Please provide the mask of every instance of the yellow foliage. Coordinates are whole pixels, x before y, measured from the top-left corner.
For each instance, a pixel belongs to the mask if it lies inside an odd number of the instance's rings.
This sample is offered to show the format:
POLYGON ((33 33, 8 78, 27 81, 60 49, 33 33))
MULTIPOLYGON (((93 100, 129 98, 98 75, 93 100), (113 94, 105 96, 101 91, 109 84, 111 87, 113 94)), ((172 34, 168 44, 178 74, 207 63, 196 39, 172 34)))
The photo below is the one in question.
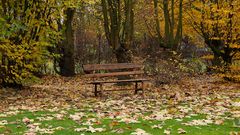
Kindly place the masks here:
POLYGON ((52 18, 58 18, 60 13, 55 11, 62 11, 57 9, 58 8, 56 1, 48 1, 48 3, 37 1, 39 2, 27 1, 30 5, 27 9, 23 9, 20 1, 16 2, 12 1, 9 1, 7 7, 8 8, 7 13, 2 12, 5 8, 1 2, 0 5, 0 12, 5 14, 0 14, 0 58, 1 56, 0 64, 0 83, 11 84, 21 84, 26 79, 33 78, 45 61, 48 56, 49 58, 49 52, 47 51, 47 47, 51 46, 59 40, 61 35, 56 28, 56 21, 52 18), (54 8, 50 6, 54 6, 54 8))
POLYGON ((206 56, 202 56, 201 58, 207 60, 211 60, 215 57, 212 55, 204 55, 206 56))

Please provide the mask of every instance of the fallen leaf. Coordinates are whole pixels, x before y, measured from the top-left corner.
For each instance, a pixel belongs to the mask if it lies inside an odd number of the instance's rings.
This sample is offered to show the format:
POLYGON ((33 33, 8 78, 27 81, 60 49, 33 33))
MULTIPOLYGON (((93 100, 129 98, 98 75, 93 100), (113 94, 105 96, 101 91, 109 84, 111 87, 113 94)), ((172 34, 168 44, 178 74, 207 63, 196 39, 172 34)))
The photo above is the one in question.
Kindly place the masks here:
POLYGON ((217 120, 213 123, 217 125, 221 125, 225 122, 222 120, 217 120))
POLYGON ((186 132, 184 129, 180 128, 178 128, 178 134, 185 134, 186 132))
POLYGON ((22 122, 26 124, 28 124, 32 121, 28 118, 26 117, 22 119, 22 122))
POLYGON ((169 129, 165 129, 167 130, 164 130, 164 134, 169 135, 171 134, 171 131, 169 129))
POLYGON ((136 132, 131 133, 131 135, 152 135, 148 133, 142 129, 138 128, 134 131, 136 132))
POLYGON ((1 121, 0 122, 0 126, 3 126, 8 124, 8 121, 7 120, 3 120, 1 121))
POLYGON ((154 128, 161 129, 163 128, 161 124, 157 124, 159 125, 154 125, 150 127, 154 129, 156 129, 154 128))

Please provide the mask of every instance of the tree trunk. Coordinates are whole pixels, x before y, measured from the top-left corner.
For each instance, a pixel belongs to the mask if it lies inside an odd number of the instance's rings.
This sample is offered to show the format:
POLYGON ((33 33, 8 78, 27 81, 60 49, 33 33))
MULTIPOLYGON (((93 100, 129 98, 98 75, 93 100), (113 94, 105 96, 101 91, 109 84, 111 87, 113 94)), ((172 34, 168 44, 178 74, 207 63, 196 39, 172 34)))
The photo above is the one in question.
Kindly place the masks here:
POLYGON ((171 36, 170 38, 170 17, 168 7, 169 9, 169 0, 164 0, 163 3, 164 17, 165 27, 164 32, 165 30, 165 38, 164 36, 165 40, 165 46, 167 46, 171 47, 170 41, 173 40, 171 36))
POLYGON ((134 9, 133 11, 134 5, 134 0, 125 0, 121 4, 120 0, 101 0, 102 9, 105 33, 107 39, 110 46, 112 47, 116 57, 118 63, 129 62, 131 61, 130 48, 131 47, 133 38, 134 30, 133 23, 134 25, 134 9), (124 9, 124 12, 122 12, 122 9, 124 9), (121 5, 124 4, 124 7, 121 5), (124 15, 123 17, 121 16, 124 15))
POLYGON ((213 66, 221 66, 222 58, 221 60, 222 54, 221 49, 223 46, 223 42, 221 40, 217 40, 209 39, 206 37, 205 36, 206 41, 205 39, 205 43, 209 46, 212 51, 214 55, 214 57, 212 61, 213 66))
POLYGON ((155 17, 154 17, 156 25, 156 29, 158 41, 160 46, 163 47, 165 47, 163 43, 163 38, 160 32, 161 30, 159 18, 158 7, 158 0, 154 0, 154 11, 155 17))
POLYGON ((120 45, 120 47, 116 50, 115 55, 116 53, 117 62, 120 63, 128 63, 132 62, 131 55, 131 51, 125 48, 124 45, 120 45))
POLYGON ((173 46, 173 50, 177 50, 178 47, 181 42, 182 36, 182 26, 183 12, 183 0, 180 0, 179 7, 178 23, 177 31, 175 36, 173 46))
POLYGON ((177 9, 175 6, 175 0, 163 0, 162 2, 163 8, 162 8, 164 15, 163 13, 164 19, 164 37, 162 37, 160 31, 160 27, 158 11, 158 0, 155 0, 153 1, 154 7, 155 20, 156 26, 156 30, 159 43, 161 47, 166 48, 170 48, 173 50, 177 50, 178 47, 182 37, 182 20, 183 14, 182 16, 183 10, 183 0, 180 0, 179 2, 179 6, 178 8, 179 12, 177 21, 176 22, 175 15, 175 10, 177 9))
POLYGON ((220 66, 221 65, 221 61, 222 61, 220 56, 215 53, 214 56, 214 57, 212 61, 212 65, 215 66, 220 66))
POLYGON ((60 65, 60 71, 61 75, 66 76, 71 76, 75 75, 75 69, 74 52, 74 32, 72 27, 72 23, 75 11, 75 9, 69 8, 67 8, 66 12, 65 10, 66 16, 66 20, 64 22, 65 27, 64 36, 65 38, 62 43, 63 43, 63 48, 62 53, 63 55, 61 59, 60 60, 59 67, 60 65))

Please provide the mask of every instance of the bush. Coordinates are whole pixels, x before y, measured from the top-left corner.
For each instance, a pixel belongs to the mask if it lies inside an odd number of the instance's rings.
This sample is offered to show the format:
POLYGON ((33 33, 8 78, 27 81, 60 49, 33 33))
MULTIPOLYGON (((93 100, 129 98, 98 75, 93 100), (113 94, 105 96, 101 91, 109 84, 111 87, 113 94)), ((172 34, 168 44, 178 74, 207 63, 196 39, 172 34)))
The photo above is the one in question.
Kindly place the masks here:
POLYGON ((33 80, 36 74, 38 74, 41 67, 50 56, 50 54, 47 49, 49 46, 53 46, 57 42, 61 35, 58 31, 56 21, 52 19, 57 16, 57 12, 51 11, 58 7, 53 8, 49 5, 54 3, 49 3, 47 4, 43 1, 35 1, 31 0, 24 3, 20 1, 9 1, 7 5, 3 3, 0 4, 0 12, 5 14, 0 14, 0 59, 0 83, 10 86, 15 85, 20 85, 27 80, 33 80), (22 9, 22 6, 27 7, 22 9))

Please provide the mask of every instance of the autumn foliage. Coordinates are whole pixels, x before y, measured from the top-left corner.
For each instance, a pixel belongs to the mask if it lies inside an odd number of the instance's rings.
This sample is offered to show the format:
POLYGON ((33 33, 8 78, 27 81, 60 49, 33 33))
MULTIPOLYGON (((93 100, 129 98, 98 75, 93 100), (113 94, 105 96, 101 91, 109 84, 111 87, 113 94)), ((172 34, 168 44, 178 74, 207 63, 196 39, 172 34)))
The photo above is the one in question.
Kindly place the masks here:
POLYGON ((41 66, 45 63, 50 56, 50 54, 47 49, 48 47, 53 45, 55 42, 61 38, 56 28, 55 23, 52 19, 53 16, 56 16, 56 8, 49 7, 57 3, 51 2, 46 3, 42 1, 36 1, 32 0, 30 1, 16 1, 18 2, 10 1, 1 1, 0 4, 0 59, 1 57, 0 66, 0 81, 4 84, 22 84, 24 80, 32 78, 37 75, 40 71, 41 66))
POLYGON ((22 84, 27 80, 31 80, 37 76, 47 72, 48 70, 52 73, 68 76, 72 76, 77 73, 82 73, 81 65, 89 63, 128 62, 139 58, 142 63, 150 63, 147 60, 154 58, 154 66, 148 65, 144 67, 151 67, 156 69, 163 70, 161 67, 155 67, 159 61, 165 61, 171 63, 170 61, 179 61, 172 66, 181 65, 181 67, 188 67, 183 61, 188 63, 197 61, 209 69, 220 69, 221 76, 225 73, 228 79, 233 74, 239 74, 240 26, 239 16, 240 8, 240 2, 237 0, 220 0, 216 1, 208 0, 197 0, 193 1, 183 0, 127 0, 123 1, 89 0, 29 0, 31 1, 23 0, 16 1, 2 0, 0 3, 0 83, 5 85, 12 84, 22 84), (185 46, 208 51, 204 57, 197 55, 192 59, 185 60, 186 51, 190 51, 185 46), (162 57, 158 54, 162 55, 176 53, 180 60, 172 60, 172 56, 162 57))

